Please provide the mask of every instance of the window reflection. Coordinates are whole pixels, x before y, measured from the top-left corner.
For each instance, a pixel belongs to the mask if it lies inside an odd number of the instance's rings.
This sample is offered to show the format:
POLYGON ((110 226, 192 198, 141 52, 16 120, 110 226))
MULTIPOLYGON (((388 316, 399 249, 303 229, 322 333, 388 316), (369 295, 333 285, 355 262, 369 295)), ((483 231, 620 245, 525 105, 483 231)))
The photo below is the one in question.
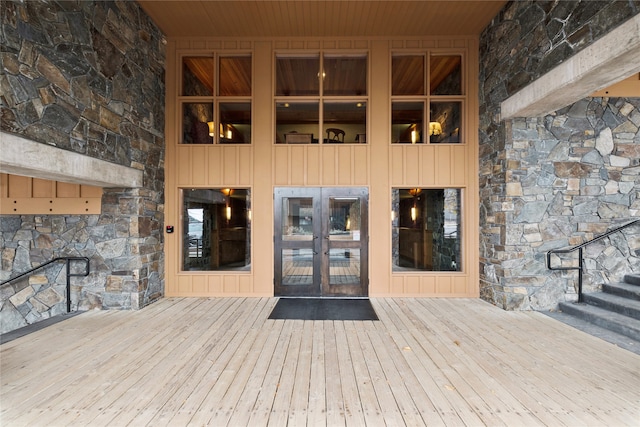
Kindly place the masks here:
POLYGON ((212 144, 214 140, 214 112, 212 103, 183 103, 182 133, 182 144, 212 144))
POLYGON ((461 189, 437 189, 409 188, 411 189, 392 189, 393 235, 393 271, 409 271, 413 270, 428 271, 462 271, 461 248, 461 189))
POLYGON ((319 79, 320 63, 319 54, 311 57, 286 57, 278 56, 276 59, 276 96, 304 96, 319 95, 319 79))
POLYGON ((460 55, 447 56, 435 55, 430 56, 430 91, 431 95, 462 95, 462 82, 461 65, 462 63, 460 55))
POLYGON ((251 104, 248 102, 239 102, 235 103, 229 102, 219 104, 220 118, 220 125, 218 130, 220 134, 220 143, 251 143, 251 104))
POLYGON ((423 143, 423 138, 424 102, 392 102, 392 142, 397 143, 423 143))
POLYGON ((324 55, 323 80, 323 94, 333 96, 362 96, 367 94, 367 56, 340 56, 324 55))
POLYGON ((430 111, 431 123, 437 124, 435 128, 436 132, 430 132, 430 143, 461 143, 460 135, 462 130, 461 127, 462 116, 461 118, 462 102, 431 102, 430 107, 430 111))
POLYGON ((247 270, 250 265, 250 223, 250 195, 248 189, 192 189, 182 190, 183 200, 183 270, 187 271, 200 270, 206 271, 225 270, 247 270))
POLYGON ((392 58, 392 95, 425 95, 425 67, 424 62, 426 58, 422 55, 397 55, 392 58))
POLYGON ((213 57, 183 57, 183 64, 182 89, 182 96, 209 96, 213 95, 214 79, 214 61, 213 57))
POLYGON ((219 96, 251 96, 251 56, 240 56, 238 57, 221 57, 219 61, 219 96))

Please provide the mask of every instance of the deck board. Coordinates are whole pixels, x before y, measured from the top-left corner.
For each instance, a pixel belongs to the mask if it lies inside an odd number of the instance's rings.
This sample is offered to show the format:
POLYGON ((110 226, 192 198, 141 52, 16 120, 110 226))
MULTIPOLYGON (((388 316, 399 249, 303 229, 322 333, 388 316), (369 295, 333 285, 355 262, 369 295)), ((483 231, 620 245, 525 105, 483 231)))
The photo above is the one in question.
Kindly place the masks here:
POLYGON ((505 312, 482 301, 470 299, 373 298, 372 304, 381 321, 330 321, 268 320, 276 298, 228 298, 198 299, 167 298, 136 312, 91 311, 0 346, 0 424, 15 426, 90 425, 94 426, 145 425, 161 426, 200 425, 233 426, 442 425, 536 425, 640 425, 640 356, 534 312, 505 312))

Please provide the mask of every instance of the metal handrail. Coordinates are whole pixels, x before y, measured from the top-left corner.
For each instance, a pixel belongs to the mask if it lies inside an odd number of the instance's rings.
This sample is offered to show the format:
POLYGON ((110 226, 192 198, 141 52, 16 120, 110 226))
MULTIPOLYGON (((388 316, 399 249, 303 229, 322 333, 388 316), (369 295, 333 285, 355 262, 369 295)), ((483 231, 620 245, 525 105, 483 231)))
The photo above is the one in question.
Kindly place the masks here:
POLYGON ((37 266, 1 283, 0 282, 0 287, 30 274, 52 263, 64 260, 66 263, 66 296, 67 301, 66 308, 68 314, 71 310, 70 285, 70 277, 87 277, 90 273, 90 261, 88 257, 58 257, 37 266), (71 261, 85 261, 85 273, 71 273, 70 268, 71 261))
POLYGON ((546 258, 547 268, 550 270, 563 271, 574 270, 578 270, 578 302, 583 302, 582 288, 583 274, 583 248, 590 244, 605 238, 613 234, 636 224, 640 224, 640 219, 638 219, 609 231, 586 242, 567 249, 554 249, 547 252, 546 258), (575 251, 578 250, 578 267, 551 267, 551 254, 570 253, 575 251))

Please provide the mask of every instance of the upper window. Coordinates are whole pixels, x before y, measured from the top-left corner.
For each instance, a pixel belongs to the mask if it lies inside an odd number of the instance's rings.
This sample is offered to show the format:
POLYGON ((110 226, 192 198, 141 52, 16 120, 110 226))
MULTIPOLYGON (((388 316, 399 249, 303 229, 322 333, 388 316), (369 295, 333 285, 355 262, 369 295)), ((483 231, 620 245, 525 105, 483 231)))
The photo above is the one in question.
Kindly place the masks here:
POLYGON ((367 123, 367 75, 368 59, 366 54, 317 54, 298 55, 286 54, 277 55, 276 60, 275 110, 276 114, 275 139, 276 143, 302 144, 366 143, 367 123))
POLYGON ((392 99, 391 103, 392 119, 392 132, 391 139, 393 143, 461 143, 461 132, 464 95, 462 73, 462 55, 447 55, 397 54, 392 57, 392 99))
POLYGON ((182 58, 182 85, 181 89, 182 133, 180 142, 184 144, 222 144, 226 143, 247 144, 251 142, 251 132, 252 60, 250 55, 214 55, 212 56, 191 56, 182 58))

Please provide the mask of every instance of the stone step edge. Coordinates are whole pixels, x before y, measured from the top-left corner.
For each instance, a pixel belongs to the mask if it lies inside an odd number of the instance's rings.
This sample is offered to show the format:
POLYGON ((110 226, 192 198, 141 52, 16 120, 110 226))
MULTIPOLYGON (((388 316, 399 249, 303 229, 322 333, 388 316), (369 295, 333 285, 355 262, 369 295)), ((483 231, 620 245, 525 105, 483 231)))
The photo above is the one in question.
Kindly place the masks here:
POLYGON ((630 284, 633 285, 640 286, 640 274, 626 274, 623 279, 624 283, 630 284))
POLYGON ((585 303, 621 314, 635 319, 640 320, 640 301, 610 293, 596 292, 594 293, 585 293, 583 296, 585 303))
POLYGON ((581 303, 560 303, 559 307, 562 312, 574 315, 594 324, 598 326, 603 327, 612 331, 629 337, 640 342, 640 320, 639 320, 587 304, 581 303))
POLYGON ((602 284, 602 292, 617 295, 626 298, 636 300, 640 300, 640 286, 619 282, 609 283, 602 284))

